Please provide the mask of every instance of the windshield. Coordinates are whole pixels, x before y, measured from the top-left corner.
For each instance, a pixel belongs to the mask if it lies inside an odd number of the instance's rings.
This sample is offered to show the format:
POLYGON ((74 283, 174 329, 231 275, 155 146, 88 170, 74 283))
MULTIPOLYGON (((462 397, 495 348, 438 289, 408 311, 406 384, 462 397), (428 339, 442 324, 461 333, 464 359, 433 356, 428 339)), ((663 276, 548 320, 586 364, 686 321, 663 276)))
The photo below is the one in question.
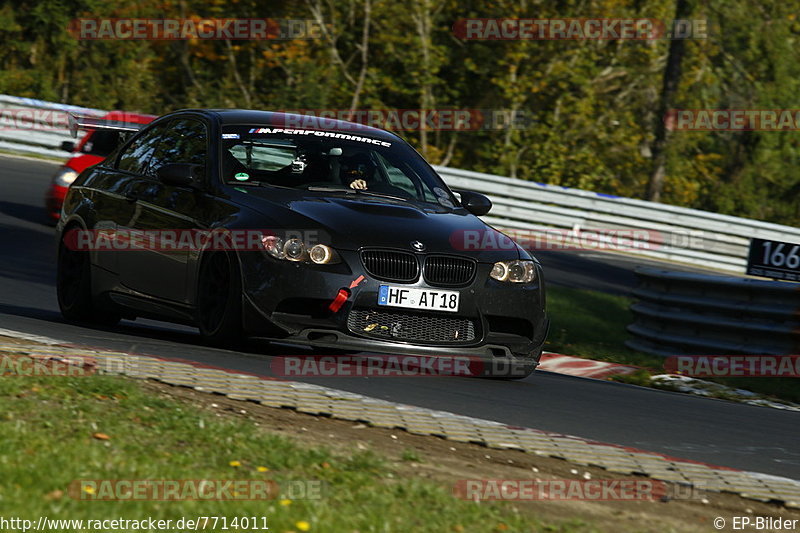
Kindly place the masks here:
POLYGON ((252 183, 291 188, 332 191, 362 192, 438 204, 452 209, 457 204, 448 188, 415 151, 401 141, 386 141, 355 132, 351 133, 262 127, 258 125, 243 125, 223 128, 221 162, 222 179, 228 183, 252 183))

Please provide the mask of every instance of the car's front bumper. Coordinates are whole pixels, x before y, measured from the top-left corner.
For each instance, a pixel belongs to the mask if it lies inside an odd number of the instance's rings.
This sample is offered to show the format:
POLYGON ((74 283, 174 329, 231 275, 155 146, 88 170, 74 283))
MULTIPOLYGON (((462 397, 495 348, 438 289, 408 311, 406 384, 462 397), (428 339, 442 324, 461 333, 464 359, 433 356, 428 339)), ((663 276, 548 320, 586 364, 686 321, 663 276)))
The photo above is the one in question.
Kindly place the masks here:
POLYGON ((245 324, 250 334, 318 347, 344 350, 436 356, 465 356, 491 360, 497 359, 524 360, 530 363, 537 361, 549 327, 545 309, 545 299, 541 269, 535 282, 530 284, 499 283, 488 276, 492 265, 479 264, 474 280, 468 286, 456 288, 433 287, 420 280, 414 283, 401 284, 374 279, 362 268, 358 252, 340 252, 344 261, 337 265, 321 266, 275 260, 262 254, 247 254, 241 261, 246 314, 245 324), (374 313, 374 322, 380 327, 386 316, 397 314, 443 324, 465 319, 471 321, 473 334, 468 338, 426 341, 404 338, 395 338, 388 334, 379 337, 376 332, 354 327, 354 321, 348 319, 353 311, 374 313), (460 294, 459 313, 420 311, 395 307, 377 306, 379 286, 383 284, 439 290, 457 290, 460 294), (343 288, 351 293, 337 312, 328 308, 343 288))

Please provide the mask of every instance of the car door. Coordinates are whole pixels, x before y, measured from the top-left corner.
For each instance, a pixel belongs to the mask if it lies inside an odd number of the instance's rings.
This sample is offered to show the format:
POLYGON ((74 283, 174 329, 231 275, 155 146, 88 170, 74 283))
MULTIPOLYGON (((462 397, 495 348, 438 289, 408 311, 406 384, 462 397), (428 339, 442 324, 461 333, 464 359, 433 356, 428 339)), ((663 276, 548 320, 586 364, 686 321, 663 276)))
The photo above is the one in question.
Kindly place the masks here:
POLYGON ((100 192, 94 195, 95 213, 94 230, 120 236, 121 246, 98 247, 95 264, 110 272, 119 273, 121 264, 130 258, 131 252, 126 249, 124 235, 138 215, 139 207, 130 195, 130 191, 143 177, 153 152, 166 128, 166 124, 159 124, 142 131, 106 163, 94 168, 93 189, 100 192))
POLYGON ((201 119, 190 116, 179 116, 171 120, 153 150, 141 177, 128 192, 128 196, 134 199, 136 206, 135 216, 129 223, 129 228, 145 234, 147 246, 143 250, 128 253, 120 266, 120 275, 123 285, 142 294, 182 304, 188 303, 187 265, 190 258, 198 253, 195 236, 197 230, 202 228, 201 217, 206 201, 204 189, 209 167, 207 126, 201 119), (158 176, 158 169, 169 163, 186 163, 198 165, 195 186, 179 186, 163 182, 158 176))

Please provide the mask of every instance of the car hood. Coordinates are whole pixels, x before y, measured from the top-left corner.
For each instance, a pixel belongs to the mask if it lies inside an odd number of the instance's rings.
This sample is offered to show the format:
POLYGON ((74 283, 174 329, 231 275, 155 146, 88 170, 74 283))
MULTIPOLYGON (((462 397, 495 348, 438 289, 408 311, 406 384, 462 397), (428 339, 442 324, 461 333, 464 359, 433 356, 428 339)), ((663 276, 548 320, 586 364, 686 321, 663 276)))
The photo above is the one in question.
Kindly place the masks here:
POLYGON ((319 231, 319 242, 328 242, 337 249, 354 250, 364 247, 392 248, 413 251, 411 243, 417 241, 424 243, 426 253, 448 253, 469 255, 484 263, 519 257, 517 245, 473 215, 463 209, 452 210, 441 206, 353 194, 349 195, 286 190, 252 188, 241 191, 240 202, 261 213, 285 230, 319 231))

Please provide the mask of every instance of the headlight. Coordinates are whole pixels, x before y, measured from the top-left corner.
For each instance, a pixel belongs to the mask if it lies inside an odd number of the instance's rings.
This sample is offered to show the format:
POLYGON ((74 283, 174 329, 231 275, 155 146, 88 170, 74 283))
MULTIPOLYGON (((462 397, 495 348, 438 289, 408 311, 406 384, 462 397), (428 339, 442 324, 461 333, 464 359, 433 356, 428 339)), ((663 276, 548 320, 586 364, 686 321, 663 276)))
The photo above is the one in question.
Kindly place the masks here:
POLYGON ((57 185, 63 187, 68 187, 74 182, 78 175, 78 173, 70 168, 64 167, 57 172, 53 178, 53 182, 57 185))
POLYGON ((306 259, 306 247, 302 240, 295 238, 287 240, 283 249, 285 259, 292 261, 302 261, 306 259))
POLYGON ((316 244, 309 249, 301 239, 293 238, 285 241, 279 237, 273 236, 264 236, 261 240, 263 246, 268 255, 276 259, 293 261, 298 262, 312 262, 316 264, 333 264, 342 262, 337 252, 329 246, 322 244, 316 244))
POLYGON ((317 264, 327 264, 332 262, 336 257, 335 251, 330 247, 323 244, 317 244, 310 249, 309 254, 311 261, 317 264))
POLYGON ((284 259, 284 244, 283 239, 273 236, 263 236, 262 239, 262 244, 268 254, 276 259, 284 259))
POLYGON ((528 283, 533 282, 536 278, 536 269, 534 261, 524 260, 514 260, 516 261, 499 262, 495 263, 490 273, 490 277, 498 281, 517 283, 528 283))
POLYGON ((500 262, 495 263, 491 272, 490 277, 499 281, 506 281, 508 277, 509 269, 507 263, 500 262))

